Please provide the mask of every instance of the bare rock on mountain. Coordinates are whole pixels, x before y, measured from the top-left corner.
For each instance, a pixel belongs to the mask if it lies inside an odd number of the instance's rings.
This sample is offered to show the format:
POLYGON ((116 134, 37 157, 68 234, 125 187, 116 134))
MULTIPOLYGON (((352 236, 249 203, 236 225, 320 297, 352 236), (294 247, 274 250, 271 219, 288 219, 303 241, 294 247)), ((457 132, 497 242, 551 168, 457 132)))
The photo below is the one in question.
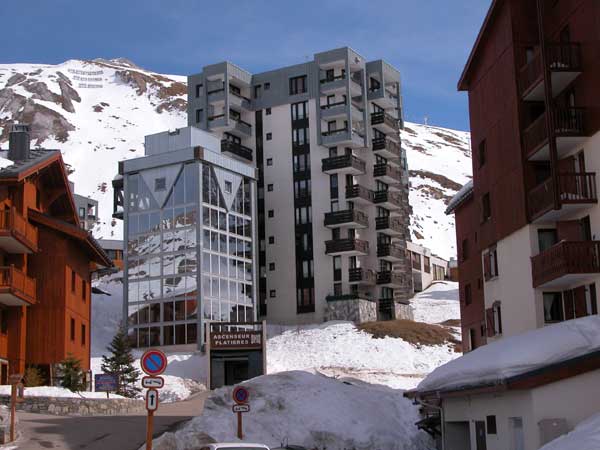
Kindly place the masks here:
POLYGON ((462 185, 452 180, 441 174, 434 173, 424 170, 409 170, 409 175, 414 178, 417 177, 424 179, 429 179, 434 181, 444 188, 455 192, 461 189, 462 185))
POLYGON ((6 84, 6 87, 10 87, 14 85, 18 84, 22 82, 26 79, 25 75, 19 73, 15 73, 14 75, 9 78, 6 84))
POLYGON ((122 82, 131 86, 135 89, 138 96, 148 93, 149 96, 154 96, 163 101, 154 108, 159 113, 166 111, 185 111, 187 103, 184 98, 177 98, 187 95, 187 88, 184 83, 178 82, 157 74, 150 75, 134 70, 121 70, 115 72, 115 76, 122 82))

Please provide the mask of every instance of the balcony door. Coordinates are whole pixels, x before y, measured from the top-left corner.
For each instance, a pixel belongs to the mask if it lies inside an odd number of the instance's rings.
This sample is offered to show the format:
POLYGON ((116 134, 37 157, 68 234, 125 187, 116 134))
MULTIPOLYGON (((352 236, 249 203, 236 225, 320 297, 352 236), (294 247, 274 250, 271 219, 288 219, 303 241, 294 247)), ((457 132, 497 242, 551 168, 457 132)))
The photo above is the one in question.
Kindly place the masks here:
POLYGON ((553 246, 559 241, 557 229, 538 229, 538 238, 539 252, 541 253, 549 249, 553 246))

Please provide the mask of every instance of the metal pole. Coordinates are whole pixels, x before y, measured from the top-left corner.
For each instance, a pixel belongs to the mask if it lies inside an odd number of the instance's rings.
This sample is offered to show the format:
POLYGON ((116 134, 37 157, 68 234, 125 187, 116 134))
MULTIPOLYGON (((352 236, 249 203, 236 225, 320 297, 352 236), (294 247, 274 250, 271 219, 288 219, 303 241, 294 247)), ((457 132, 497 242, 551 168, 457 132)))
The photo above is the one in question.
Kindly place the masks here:
POLYGON ((10 434, 10 440, 12 443, 15 439, 15 425, 16 403, 16 386, 14 383, 11 388, 11 411, 10 434))
POLYGON ((242 417, 242 413, 238 411, 237 416, 238 420, 237 435, 240 440, 243 439, 243 432, 242 417))
POLYGON ((152 450, 153 430, 153 419, 154 411, 149 410, 148 412, 147 419, 147 423, 146 444, 146 450, 152 450))

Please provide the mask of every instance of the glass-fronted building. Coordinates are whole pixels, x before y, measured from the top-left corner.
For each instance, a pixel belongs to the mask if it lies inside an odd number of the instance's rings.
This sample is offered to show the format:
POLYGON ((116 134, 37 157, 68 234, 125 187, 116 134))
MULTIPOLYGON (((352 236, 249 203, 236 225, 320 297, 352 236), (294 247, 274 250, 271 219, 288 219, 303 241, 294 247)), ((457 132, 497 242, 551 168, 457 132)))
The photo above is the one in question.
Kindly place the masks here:
POLYGON ((133 347, 176 346, 194 346, 200 349, 205 340, 204 332, 207 321, 234 322, 254 322, 256 318, 256 212, 256 180, 253 166, 221 154, 221 143, 217 138, 192 126, 145 137, 145 157, 120 162, 122 192, 116 196, 122 200, 116 206, 122 211, 125 229, 124 310, 130 339, 133 347))

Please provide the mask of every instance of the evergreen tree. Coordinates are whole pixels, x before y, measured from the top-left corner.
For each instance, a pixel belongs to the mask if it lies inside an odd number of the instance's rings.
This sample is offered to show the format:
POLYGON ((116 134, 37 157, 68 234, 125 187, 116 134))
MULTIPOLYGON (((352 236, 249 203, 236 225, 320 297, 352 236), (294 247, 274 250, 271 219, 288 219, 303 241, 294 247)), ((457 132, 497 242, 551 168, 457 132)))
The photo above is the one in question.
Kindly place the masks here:
POLYGON ((117 394, 131 398, 135 397, 139 394, 141 390, 136 384, 141 373, 135 368, 133 364, 135 360, 132 354, 130 345, 124 330, 120 328, 107 349, 111 354, 111 356, 103 355, 101 368, 104 373, 117 375, 119 381, 117 394))
POLYGON ((81 361, 69 352, 66 359, 60 363, 60 370, 62 374, 61 386, 75 392, 83 391, 85 388, 84 374, 81 368, 81 361))

